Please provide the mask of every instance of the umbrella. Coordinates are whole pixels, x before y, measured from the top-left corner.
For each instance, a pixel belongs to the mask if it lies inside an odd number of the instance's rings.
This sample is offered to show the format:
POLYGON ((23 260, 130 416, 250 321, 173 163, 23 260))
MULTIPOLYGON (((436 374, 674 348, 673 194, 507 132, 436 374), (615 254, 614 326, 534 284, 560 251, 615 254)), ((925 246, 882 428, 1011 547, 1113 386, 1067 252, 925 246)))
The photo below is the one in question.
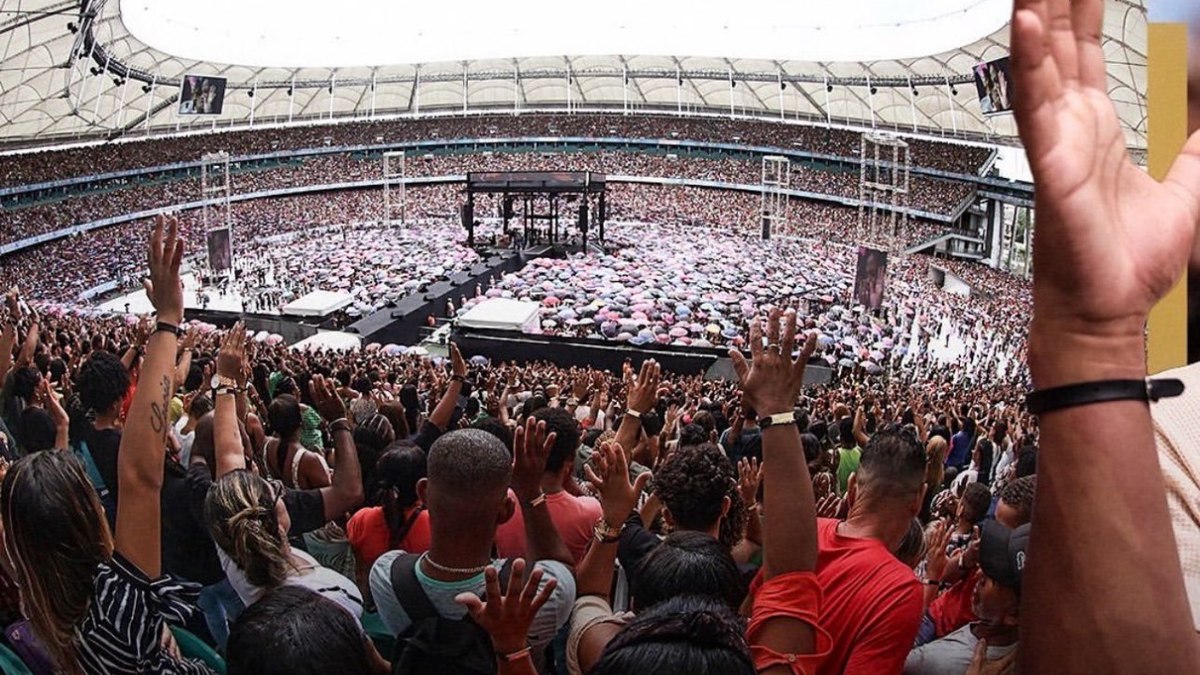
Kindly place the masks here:
POLYGON ((679 338, 686 336, 689 332, 687 330, 681 327, 675 327, 670 330, 669 333, 670 337, 679 338))
POLYGON ((877 375, 883 372, 883 368, 879 365, 871 361, 866 361, 862 363, 862 366, 867 373, 871 375, 877 375))
POLYGON ((481 366, 487 365, 489 362, 488 358, 482 355, 475 355, 470 358, 470 363, 474 365, 481 366))

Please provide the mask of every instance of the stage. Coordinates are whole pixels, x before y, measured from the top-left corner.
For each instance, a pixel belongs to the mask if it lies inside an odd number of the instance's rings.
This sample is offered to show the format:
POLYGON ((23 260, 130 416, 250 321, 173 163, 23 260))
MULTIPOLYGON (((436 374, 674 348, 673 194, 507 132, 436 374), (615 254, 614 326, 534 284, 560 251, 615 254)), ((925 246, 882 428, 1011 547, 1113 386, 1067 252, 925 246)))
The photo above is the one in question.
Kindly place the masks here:
MULTIPOLYGON (((184 305, 186 310, 199 310, 210 312, 241 314, 246 311, 242 296, 235 291, 228 294, 220 293, 217 289, 210 287, 202 291, 195 273, 184 273, 182 277, 184 288, 184 305)), ((150 302, 144 289, 140 289, 100 304, 100 309, 118 313, 149 314, 154 312, 153 306, 150 302)), ((279 310, 256 310, 255 315, 280 316, 279 310)))

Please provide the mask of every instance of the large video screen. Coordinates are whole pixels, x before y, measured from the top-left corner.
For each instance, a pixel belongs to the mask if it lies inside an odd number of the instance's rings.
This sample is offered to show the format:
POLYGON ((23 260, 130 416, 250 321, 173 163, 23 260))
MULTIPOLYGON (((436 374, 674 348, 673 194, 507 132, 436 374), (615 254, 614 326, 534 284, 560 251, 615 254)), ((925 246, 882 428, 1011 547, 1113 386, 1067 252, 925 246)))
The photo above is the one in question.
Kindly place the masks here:
POLYGON ((231 233, 229 228, 210 230, 207 234, 207 243, 209 266, 214 273, 222 273, 228 271, 232 266, 232 246, 231 233))
POLYGON ((878 310, 882 306, 886 284, 888 257, 887 251, 870 248, 865 246, 858 249, 854 291, 855 302, 871 310, 878 310))
POLYGON ((216 115, 222 113, 226 84, 226 78, 198 75, 185 75, 181 84, 178 114, 183 115, 216 115))
POLYGON ((986 115, 991 115, 1004 113, 1012 111, 1012 98, 1013 92, 1010 71, 1010 57, 1004 57, 993 61, 977 64, 973 70, 975 83, 980 102, 982 112, 986 115))

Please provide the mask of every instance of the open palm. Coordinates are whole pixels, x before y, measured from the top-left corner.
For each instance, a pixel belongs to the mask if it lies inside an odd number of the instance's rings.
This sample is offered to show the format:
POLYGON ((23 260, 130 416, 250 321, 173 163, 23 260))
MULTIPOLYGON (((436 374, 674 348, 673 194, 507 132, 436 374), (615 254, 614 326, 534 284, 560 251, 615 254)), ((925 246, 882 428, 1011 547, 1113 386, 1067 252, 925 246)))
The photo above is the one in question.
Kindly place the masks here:
POLYGON ((1174 285, 1186 267, 1200 213, 1200 135, 1192 137, 1161 184, 1132 163, 1127 153, 1117 114, 1107 94, 1107 80, 1101 42, 1104 0, 1016 0, 1013 21, 1013 43, 1017 117, 1020 131, 1037 183, 1037 213, 1040 221, 1035 236, 1035 305, 1039 315, 1138 333, 1150 309, 1174 285))

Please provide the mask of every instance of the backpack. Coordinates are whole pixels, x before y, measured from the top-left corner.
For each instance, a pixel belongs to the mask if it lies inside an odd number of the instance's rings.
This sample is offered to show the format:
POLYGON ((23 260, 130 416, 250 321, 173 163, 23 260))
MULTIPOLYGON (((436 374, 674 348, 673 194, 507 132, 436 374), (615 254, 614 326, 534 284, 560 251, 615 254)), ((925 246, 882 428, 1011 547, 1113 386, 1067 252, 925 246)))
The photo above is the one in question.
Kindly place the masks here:
MULTIPOLYGON (((393 561, 390 576, 395 596, 410 618, 411 624, 398 635, 392 661, 392 675, 494 675, 498 670, 489 634, 467 614, 461 619, 449 619, 440 615, 427 596, 416 575, 416 565, 421 556, 417 554, 403 554, 393 561)), ((500 572, 500 582, 503 587, 507 585, 511 572, 511 560, 506 560, 500 572)))

